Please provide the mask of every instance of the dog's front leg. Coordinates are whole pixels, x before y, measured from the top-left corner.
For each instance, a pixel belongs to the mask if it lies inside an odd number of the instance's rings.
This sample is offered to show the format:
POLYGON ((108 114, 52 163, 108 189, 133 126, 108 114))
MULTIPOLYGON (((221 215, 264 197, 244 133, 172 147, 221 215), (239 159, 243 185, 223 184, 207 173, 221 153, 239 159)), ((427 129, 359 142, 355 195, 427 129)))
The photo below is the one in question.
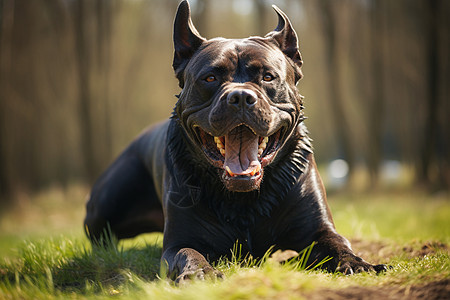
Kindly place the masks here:
POLYGON ((178 284, 183 283, 192 279, 198 279, 202 280, 206 278, 223 278, 224 276, 221 272, 213 268, 202 254, 191 248, 183 248, 178 250, 173 248, 164 251, 162 258, 163 262, 167 262, 168 266, 168 276, 178 284))
POLYGON ((374 271, 378 273, 386 271, 387 269, 386 265, 382 264, 373 265, 367 262, 355 254, 351 248, 350 244, 347 239, 337 233, 333 230, 323 230, 316 242, 318 243, 314 246, 310 260, 313 261, 318 262, 327 256, 331 259, 324 264, 325 269, 332 272, 340 272, 347 275, 355 273, 374 271))

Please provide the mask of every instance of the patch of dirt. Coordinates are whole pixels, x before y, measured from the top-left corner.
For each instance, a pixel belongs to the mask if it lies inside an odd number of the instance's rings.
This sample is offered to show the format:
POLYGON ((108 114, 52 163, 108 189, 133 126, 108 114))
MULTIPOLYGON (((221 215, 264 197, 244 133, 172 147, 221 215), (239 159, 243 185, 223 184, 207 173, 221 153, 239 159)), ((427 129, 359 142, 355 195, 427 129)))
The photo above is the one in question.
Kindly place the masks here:
POLYGON ((442 280, 419 285, 412 285, 405 287, 388 286, 378 287, 361 287, 359 286, 333 290, 334 289, 323 289, 314 291, 313 293, 305 294, 305 299, 320 300, 328 299, 333 300, 356 299, 381 299, 386 300, 393 299, 397 300, 404 299, 413 300, 417 299, 436 300, 446 300, 450 299, 450 279, 442 280))
POLYGON ((437 250, 448 250, 448 246, 445 244, 441 242, 427 242, 420 247, 420 249, 418 249, 413 246, 406 246, 402 248, 403 251, 409 254, 413 257, 423 257, 427 255, 436 253, 437 250))
POLYGON ((434 254, 439 251, 449 251, 449 246, 441 242, 434 241, 423 243, 409 243, 405 245, 390 244, 382 241, 369 241, 357 239, 352 239, 351 241, 352 247, 355 253, 367 261, 374 264, 388 263, 394 257, 404 255, 410 258, 419 257, 423 257, 427 255, 434 254))
MULTIPOLYGON (((354 299, 368 299, 399 300, 403 299, 412 300, 420 299, 433 300, 441 299, 446 300, 450 300, 450 279, 447 278, 423 284, 416 284, 405 286, 390 285, 375 287, 370 287, 358 286, 339 289, 333 289, 329 288, 316 290, 310 293, 304 295, 306 299, 318 300, 327 299, 335 300, 354 299)), ((351 240, 352 247, 356 254, 371 263, 376 264, 383 263, 388 265, 392 258, 404 255, 409 258, 422 257, 436 253, 440 251, 448 251, 450 250, 448 245, 440 242, 412 243, 405 245, 398 245, 380 241, 368 241, 357 239, 351 240)))

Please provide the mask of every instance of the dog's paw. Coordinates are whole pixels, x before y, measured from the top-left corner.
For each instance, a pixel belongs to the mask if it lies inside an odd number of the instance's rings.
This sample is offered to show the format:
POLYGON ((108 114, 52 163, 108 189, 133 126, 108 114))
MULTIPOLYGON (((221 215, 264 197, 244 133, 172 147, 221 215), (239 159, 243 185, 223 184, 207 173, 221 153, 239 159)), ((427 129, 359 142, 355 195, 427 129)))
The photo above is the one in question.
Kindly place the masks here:
POLYGON ((176 278, 175 283, 179 285, 182 285, 187 283, 193 280, 217 279, 224 279, 225 277, 223 273, 211 267, 207 267, 203 268, 199 268, 194 270, 187 270, 182 273, 176 278))
POLYGON ((383 264, 373 265, 365 261, 361 258, 353 255, 350 255, 340 260, 338 267, 337 266, 336 271, 345 275, 351 275, 356 273, 367 272, 374 272, 379 273, 387 271, 387 266, 383 264))

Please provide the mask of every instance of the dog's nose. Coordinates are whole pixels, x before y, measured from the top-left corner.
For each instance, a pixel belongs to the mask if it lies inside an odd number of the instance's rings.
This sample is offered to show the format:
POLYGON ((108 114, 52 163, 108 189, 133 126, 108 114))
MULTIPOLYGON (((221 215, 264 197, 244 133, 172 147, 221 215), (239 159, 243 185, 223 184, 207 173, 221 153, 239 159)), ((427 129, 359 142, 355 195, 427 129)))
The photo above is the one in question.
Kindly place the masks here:
POLYGON ((255 105, 257 101, 257 97, 256 93, 250 90, 246 89, 238 89, 233 91, 228 95, 227 100, 228 105, 236 109, 249 108, 255 105))

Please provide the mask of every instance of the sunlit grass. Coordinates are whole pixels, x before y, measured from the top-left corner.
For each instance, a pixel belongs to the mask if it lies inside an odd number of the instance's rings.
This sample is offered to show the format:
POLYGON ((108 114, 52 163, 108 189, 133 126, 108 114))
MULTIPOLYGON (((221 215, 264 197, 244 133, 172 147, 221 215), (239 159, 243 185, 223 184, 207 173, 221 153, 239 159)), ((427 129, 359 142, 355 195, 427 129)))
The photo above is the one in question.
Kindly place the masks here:
POLYGON ((67 188, 55 187, 30 195, 25 193, 19 195, 15 198, 14 205, 7 212, 2 211, 0 215, 0 257, 2 257, 14 254, 16 246, 21 244, 25 240, 34 240, 42 238, 55 237, 62 235, 67 235, 80 237, 84 234, 82 225, 85 211, 84 204, 89 191, 87 185, 73 184, 67 188))
POLYGON ((59 238, 26 243, 20 248, 17 259, 2 261, 0 265, 0 296, 15 298, 64 298, 69 296, 79 298, 94 298, 121 295, 126 298, 187 299, 252 299, 295 298, 322 288, 344 288, 357 285, 366 286, 409 285, 450 277, 450 258, 447 250, 442 249, 424 257, 409 257, 403 251, 391 258, 390 266, 394 267, 385 274, 377 275, 371 273, 346 276, 339 274, 330 274, 319 270, 305 271, 302 265, 295 260, 283 265, 279 264, 267 257, 261 261, 250 259, 222 260, 215 266, 227 276, 224 280, 208 280, 204 282, 193 282, 189 285, 178 287, 159 274, 159 260, 161 247, 159 243, 108 249, 92 249, 84 241, 77 238, 59 238))
POLYGON ((391 239, 396 241, 406 242, 412 240, 438 240, 450 243, 450 200, 446 194, 431 196, 419 191, 406 192, 377 193, 339 194, 329 198, 329 202, 338 231, 344 235, 349 237, 373 240, 382 239, 391 239))

